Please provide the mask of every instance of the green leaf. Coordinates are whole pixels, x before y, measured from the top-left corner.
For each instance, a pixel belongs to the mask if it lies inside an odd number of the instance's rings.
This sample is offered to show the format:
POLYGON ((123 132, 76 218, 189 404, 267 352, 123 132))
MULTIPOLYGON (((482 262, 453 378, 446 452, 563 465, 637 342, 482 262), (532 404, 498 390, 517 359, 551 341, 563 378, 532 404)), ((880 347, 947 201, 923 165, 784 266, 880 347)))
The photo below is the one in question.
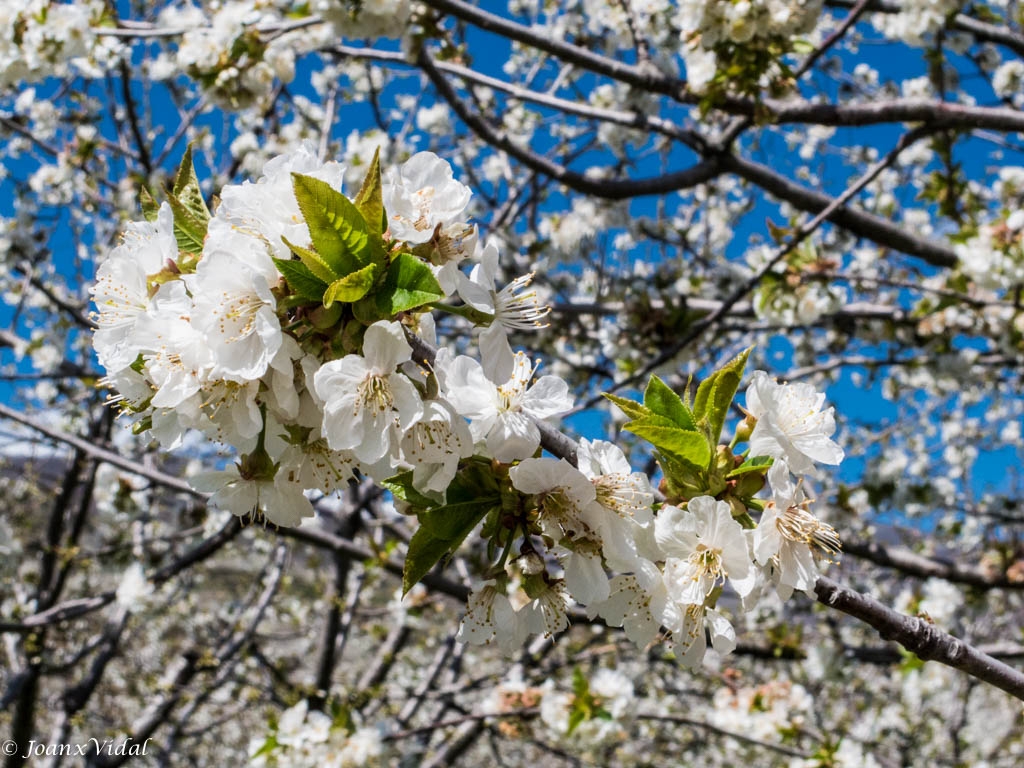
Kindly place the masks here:
POLYGON ((272 753, 278 745, 276 735, 270 735, 265 741, 259 749, 250 756, 251 759, 272 753))
POLYGON ((379 146, 375 152, 369 169, 364 179, 359 192, 354 201, 355 206, 361 213, 371 235, 382 236, 383 232, 387 229, 385 212, 383 203, 380 164, 379 159, 380 151, 379 146))
POLYGON ((487 497, 480 499, 460 502, 432 508, 421 516, 421 526, 427 526, 434 537, 451 542, 456 546, 467 536, 488 511, 500 502, 499 497, 487 497))
POLYGON ((421 525, 410 541, 403 574, 403 594, 407 592, 417 583, 444 557, 455 550, 476 526, 500 500, 496 497, 488 498, 436 507, 420 515, 421 525))
POLYGON ((403 596, 409 592, 438 562, 448 554, 451 547, 450 542, 433 537, 428 529, 419 528, 410 540, 403 570, 403 596))
POLYGON ((639 403, 625 398, 608 393, 604 393, 603 396, 616 405, 630 418, 634 419, 646 416, 654 415, 650 409, 639 403))
POLYGON ((210 213, 207 207, 196 175, 192 158, 191 144, 186 150, 176 174, 171 193, 193 217, 204 224, 204 228, 210 217, 210 213))
POLYGON ((644 394, 644 405, 654 413, 669 418, 684 430, 696 431, 696 425, 693 415, 683 402, 681 398, 656 375, 652 375, 649 381, 644 394))
POLYGON ((693 413, 698 421, 704 420, 707 425, 712 443, 717 445, 729 408, 741 381, 746 362, 753 347, 746 350, 703 381, 698 388, 693 407, 693 413))
POLYGON ((145 219, 150 222, 156 222, 158 215, 160 206, 146 187, 142 187, 140 191, 140 205, 145 219))
POLYGON ((194 213, 176 196, 168 193, 168 201, 172 209, 174 221, 174 235, 180 251, 199 255, 202 251, 207 229, 208 219, 203 219, 194 213))
POLYGON ((580 667, 575 667, 573 671, 572 688, 575 695, 579 698, 585 698, 589 693, 589 682, 580 667))
POLYGON ((568 727, 565 735, 570 736, 576 729, 586 718, 585 712, 579 708, 575 708, 569 713, 568 727))
POLYGON ((370 295, 352 304, 352 308, 355 318, 365 325, 368 326, 380 320, 388 319, 389 315, 387 312, 379 308, 374 296, 370 295))
POLYGON ((445 295, 429 266, 410 253, 398 253, 389 267, 383 286, 375 294, 377 306, 382 312, 386 312, 389 316, 443 299, 445 295))
POLYGON ((374 285, 379 269, 377 265, 371 263, 359 270, 334 281, 327 289, 323 297, 324 306, 329 308, 335 301, 350 303, 357 301, 365 296, 374 285))
POLYGON ((428 497, 417 491, 413 484, 413 470, 397 474, 383 481, 381 485, 392 493, 396 497, 413 505, 428 508, 438 504, 437 500, 428 497))
POLYGON ((706 437, 699 432, 683 429, 666 417, 655 415, 639 418, 624 425, 623 429, 629 431, 647 441, 660 450, 676 458, 681 459, 699 468, 706 468, 711 458, 711 453, 706 437))
POLYGON ((188 146, 183 156, 174 180, 172 188, 168 195, 168 201, 172 209, 174 218, 174 232, 179 249, 186 253, 201 254, 207 230, 210 213, 205 203, 193 165, 191 146, 188 146))
POLYGON ((346 276, 371 262, 366 256, 368 237, 367 225, 358 209, 340 192, 334 189, 327 183, 316 178, 293 173, 293 185, 296 199, 307 224, 313 245, 320 257, 337 276, 346 276))
POLYGON ((327 283, 316 277, 302 262, 282 259, 274 259, 275 264, 280 272, 285 278, 290 288, 298 295, 310 302, 321 302, 324 294, 328 287, 327 283))
POLYGON ((753 472, 762 472, 770 468, 773 463, 774 459, 768 456, 759 456, 749 458, 726 475, 726 479, 729 479, 753 472))
POLYGON ((282 240, 289 248, 314 275, 321 280, 329 284, 338 279, 341 275, 335 273, 327 263, 315 252, 292 243, 282 235, 282 240))

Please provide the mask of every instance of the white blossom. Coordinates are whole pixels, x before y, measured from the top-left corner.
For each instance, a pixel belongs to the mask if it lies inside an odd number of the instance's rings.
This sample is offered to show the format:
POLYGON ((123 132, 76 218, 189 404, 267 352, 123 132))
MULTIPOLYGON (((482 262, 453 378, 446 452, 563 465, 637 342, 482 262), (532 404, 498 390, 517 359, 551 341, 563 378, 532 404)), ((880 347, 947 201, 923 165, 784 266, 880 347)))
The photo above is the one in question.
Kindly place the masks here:
POLYGON ((324 364, 314 376, 314 388, 323 405, 323 434, 329 446, 335 450, 350 450, 362 461, 373 463, 389 455, 393 448, 397 448, 403 426, 411 424, 423 414, 423 404, 412 382, 396 369, 411 358, 411 349, 399 323, 380 321, 367 328, 364 339, 364 356, 354 354, 324 364))
POLYGON ((836 531, 830 526, 820 521, 807 510, 808 503, 800 485, 793 482, 788 468, 783 460, 777 459, 767 473, 773 496, 753 534, 753 547, 755 558, 762 567, 772 561, 778 571, 778 583, 782 592, 800 590, 810 594, 818 577, 815 549, 831 557, 839 552, 840 544, 836 531))
POLYGON ((487 449, 498 461, 509 462, 531 456, 540 445, 540 432, 534 421, 565 413, 573 407, 566 382, 551 375, 544 376, 529 386, 535 370, 525 353, 517 352, 513 374, 503 385, 496 384, 478 362, 466 356, 459 356, 452 361, 445 375, 446 396, 459 413, 470 420, 470 428, 475 440, 486 440, 487 449))
POLYGON ((728 579, 741 596, 747 594, 754 585, 748 581, 751 569, 751 561, 747 540, 741 527, 733 518, 729 504, 705 495, 689 500, 686 511, 670 505, 663 506, 655 520, 655 533, 658 543, 665 555, 664 576, 670 599, 681 604, 703 605, 714 589, 728 579))
POLYGON ((749 441, 751 455, 784 458, 792 471, 798 474, 808 474, 814 472, 814 462, 838 465, 844 457, 843 449, 829 438, 836 429, 832 406, 822 411, 825 396, 806 383, 779 384, 762 371, 755 371, 746 393, 746 409, 757 421, 749 441))

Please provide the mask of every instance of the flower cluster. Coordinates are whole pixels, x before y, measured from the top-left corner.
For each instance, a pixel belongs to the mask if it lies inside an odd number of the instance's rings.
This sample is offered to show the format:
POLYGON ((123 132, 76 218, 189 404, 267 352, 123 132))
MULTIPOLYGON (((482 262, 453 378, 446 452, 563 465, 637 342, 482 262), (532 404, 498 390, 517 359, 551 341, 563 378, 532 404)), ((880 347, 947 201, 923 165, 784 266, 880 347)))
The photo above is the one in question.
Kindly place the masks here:
POLYGON ((170 200, 153 211, 153 221, 130 224, 122 242, 101 265, 92 291, 98 310, 94 347, 124 405, 165 447, 176 447, 190 428, 240 452, 239 460, 230 469, 195 478, 196 487, 214 492, 212 503, 241 515, 254 514, 278 525, 296 525, 313 511, 304 491, 331 492, 346 485, 356 469, 382 482, 397 472, 412 470, 412 484, 420 493, 442 498, 462 459, 474 453, 474 439, 485 441, 480 450, 505 462, 528 457, 541 440, 530 416, 547 417, 572 408, 565 383, 546 376, 530 387, 533 368, 521 352, 514 357, 504 334, 546 314, 535 293, 522 293, 523 279, 497 291, 494 245, 485 249, 484 268, 466 277, 456 266, 477 249, 476 229, 461 219, 471 196, 442 159, 425 152, 382 175, 376 165, 376 232, 352 203, 339 192, 345 169, 337 163, 318 161, 310 145, 294 153, 268 162, 261 180, 223 188, 219 208, 210 216, 191 173, 183 167, 170 200), (414 310, 447 299, 457 288, 476 300, 475 319, 483 325, 494 364, 482 367, 466 356, 438 362, 436 376, 444 387, 429 398, 400 318, 417 329, 414 310))
POLYGON ((259 102, 268 95, 275 80, 288 84, 294 76, 296 39, 294 35, 263 36, 260 28, 282 25, 282 13, 272 4, 237 0, 211 7, 209 15, 201 8, 194 5, 165 7, 158 16, 158 25, 164 29, 183 30, 173 49, 164 51, 151 65, 151 73, 157 78, 169 78, 182 71, 198 82, 216 103, 225 108, 238 109, 259 102))
POLYGON ((215 507, 277 525, 294 526, 315 513, 310 498, 342 489, 360 472, 392 491, 400 510, 417 515, 420 524, 406 551, 405 591, 480 526, 492 564, 472 595, 458 636, 470 644, 497 643, 510 653, 532 634, 552 635, 566 629, 572 605, 580 603, 643 647, 668 630, 684 663, 697 664, 704 655, 708 630, 716 650, 731 651, 736 636, 717 600, 727 586, 747 604, 769 585, 781 596, 813 589, 819 558, 839 552, 837 532, 814 516, 797 475, 813 475, 816 463, 839 464, 844 453, 830 438, 836 423, 821 394, 806 384, 782 385, 756 371, 746 392, 746 414, 730 447, 717 444, 749 351, 704 380, 691 404, 653 376, 641 404, 608 396, 634 419, 624 427, 652 444, 664 474, 662 503, 646 474, 634 472, 620 447, 604 440, 581 440, 574 461, 540 455, 543 422, 568 412, 574 404, 566 382, 554 375, 536 376, 538 364, 510 346, 509 333, 539 327, 548 312, 526 274, 499 287, 499 251, 465 217, 472 196, 444 160, 425 152, 383 172, 376 156, 356 196, 340 192, 346 169, 305 147, 267 163, 258 182, 225 187, 211 215, 187 156, 163 205, 147 200, 148 221, 132 224, 97 272, 95 350, 126 412, 170 449, 192 429, 237 452, 235 464, 191 479, 215 507), (466 319, 479 329, 480 359, 442 347, 431 360, 421 336, 433 341, 436 310, 466 319), (766 477, 771 486, 771 500, 757 499, 766 477), (736 457, 731 447, 746 440, 748 451, 736 457))
MULTIPOLYGON (((703 92, 715 77, 717 71, 724 71, 726 64, 738 65, 744 77, 753 78, 752 86, 756 86, 759 77, 770 69, 773 60, 790 51, 792 38, 807 34, 813 30, 821 14, 823 0, 711 0, 684 0, 680 4, 676 20, 684 42, 682 53, 685 61, 689 86, 695 91, 703 92)), ((735 78, 735 71, 730 69, 731 76, 735 78)))
POLYGON ((98 38, 92 28, 107 20, 108 11, 103 0, 89 0, 85 2, 63 3, 50 0, 31 0, 24 2, 1 0, 0 5, 0 89, 21 82, 36 82, 52 76, 63 77, 72 72, 98 77, 119 57, 122 47, 114 38, 98 38))
POLYGON ((493 724, 505 736, 521 738, 526 732, 553 738, 590 761, 600 761, 605 749, 627 738, 633 725, 639 699, 629 676, 613 669, 601 668, 588 675, 578 667, 573 670, 571 692, 558 685, 550 677, 541 685, 531 685, 523 680, 521 668, 517 666, 490 691, 480 708, 484 713, 501 716, 493 724), (515 718, 510 715, 526 714, 535 708, 539 710, 539 718, 515 718))
POLYGON ((980 226, 975 234, 955 246, 960 271, 985 290, 1005 291, 1024 284, 1024 216, 1024 212, 1016 211, 1001 222, 980 226))
POLYGON ((347 728, 322 711, 310 709, 307 699, 303 699, 282 713, 269 737, 252 741, 250 745, 250 758, 247 765, 257 768, 265 766, 288 766, 292 768, 353 768, 386 764, 386 752, 380 731, 375 727, 347 728))
POLYGON ((333 26, 339 36, 354 38, 401 37, 404 33, 411 14, 411 0, 315 0, 310 5, 311 10, 333 26))
POLYGON ((180 33, 150 66, 152 76, 163 80, 184 73, 197 82, 215 103, 225 109, 238 110, 254 105, 265 107, 275 82, 288 83, 294 78, 296 56, 341 38, 401 37, 407 28, 410 16, 410 3, 406 0, 380 0, 376 2, 356 2, 352 0, 324 0, 298 5, 267 0, 232 0, 207 7, 170 5, 161 11, 157 21, 159 28, 180 33))
POLYGON ((895 13, 887 12, 874 13, 871 18, 873 26, 888 38, 904 42, 908 44, 922 46, 928 36, 942 28, 950 15, 961 7, 959 0, 904 0, 898 5, 899 11, 895 13))

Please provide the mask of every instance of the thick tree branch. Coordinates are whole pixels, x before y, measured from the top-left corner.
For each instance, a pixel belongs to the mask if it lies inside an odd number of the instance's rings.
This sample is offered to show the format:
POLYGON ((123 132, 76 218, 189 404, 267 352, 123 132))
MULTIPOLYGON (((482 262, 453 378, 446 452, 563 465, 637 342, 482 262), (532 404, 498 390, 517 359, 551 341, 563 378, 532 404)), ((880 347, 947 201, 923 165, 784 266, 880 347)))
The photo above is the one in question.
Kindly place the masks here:
POLYGON ((815 589, 818 602, 861 620, 876 629, 883 639, 895 641, 925 661, 936 661, 964 672, 1003 690, 1024 701, 1024 673, 986 654, 937 628, 924 619, 906 616, 887 607, 873 598, 841 585, 826 577, 819 577, 815 589))
MULTIPOLYGON (((827 215, 828 220, 857 236, 898 251, 920 258, 930 264, 941 267, 954 267, 958 260, 954 250, 947 245, 933 242, 914 235, 891 222, 873 214, 848 208, 844 205, 832 208, 827 215)), ((801 210, 816 214, 829 209, 834 200, 829 196, 801 186, 765 166, 731 155, 725 155, 720 159, 724 168, 755 184, 769 193, 801 210)))
POLYGON ((432 56, 425 49, 420 52, 417 62, 442 97, 452 108, 463 122, 485 142, 515 158, 529 168, 554 180, 578 192, 610 200, 618 200, 653 195, 660 195, 692 187, 710 180, 721 174, 723 169, 721 158, 714 156, 684 170, 644 179, 607 179, 575 172, 549 158, 539 155, 516 143, 492 126, 481 116, 475 113, 456 93, 435 64, 432 56))

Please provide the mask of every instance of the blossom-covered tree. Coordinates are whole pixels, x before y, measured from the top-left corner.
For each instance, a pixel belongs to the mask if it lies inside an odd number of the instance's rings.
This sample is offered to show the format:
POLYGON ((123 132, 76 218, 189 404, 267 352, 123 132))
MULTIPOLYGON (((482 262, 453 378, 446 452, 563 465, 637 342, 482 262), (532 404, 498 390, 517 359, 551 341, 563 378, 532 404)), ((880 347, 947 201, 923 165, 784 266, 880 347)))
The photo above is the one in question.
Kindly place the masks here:
POLYGON ((518 0, 504 4, 443 0, 244 0, 147 3, 0 0, 0 239, 3 509, 0 513, 0 717, 5 765, 249 765, 284 766, 752 763, 809 766, 1018 765, 1024 756, 1022 441, 1024 33, 1015 3, 941 0, 518 0))

